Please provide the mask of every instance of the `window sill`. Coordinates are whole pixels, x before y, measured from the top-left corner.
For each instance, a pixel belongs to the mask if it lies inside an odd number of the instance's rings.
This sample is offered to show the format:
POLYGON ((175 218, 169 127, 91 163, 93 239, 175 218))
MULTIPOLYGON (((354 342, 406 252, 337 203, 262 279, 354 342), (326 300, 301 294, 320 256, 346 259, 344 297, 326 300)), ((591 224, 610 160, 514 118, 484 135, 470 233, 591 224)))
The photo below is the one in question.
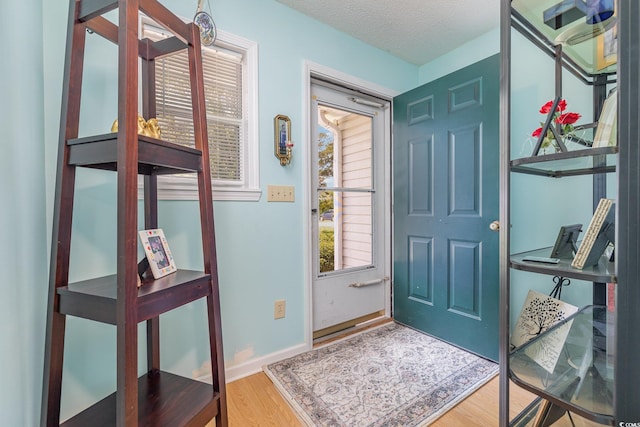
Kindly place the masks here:
MULTIPOLYGON (((176 182, 172 180, 163 180, 161 176, 158 182, 158 200, 189 200, 198 201, 198 190, 196 182, 192 180, 189 182, 176 182)), ((246 188, 230 187, 214 186, 213 191, 213 201, 259 201, 261 197, 262 191, 260 188, 246 188)), ((144 190, 143 183, 143 179, 139 179, 138 184, 138 198, 143 199, 144 190)))

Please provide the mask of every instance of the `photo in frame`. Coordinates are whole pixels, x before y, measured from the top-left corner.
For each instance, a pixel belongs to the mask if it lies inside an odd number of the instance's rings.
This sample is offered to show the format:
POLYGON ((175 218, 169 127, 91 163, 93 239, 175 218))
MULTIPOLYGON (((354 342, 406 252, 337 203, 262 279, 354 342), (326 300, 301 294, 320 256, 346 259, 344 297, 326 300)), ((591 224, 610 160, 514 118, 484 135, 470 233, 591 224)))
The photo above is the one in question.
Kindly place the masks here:
POLYGON ((596 38, 596 43, 595 66, 598 71, 617 63, 617 24, 596 38))
POLYGON ((154 279, 158 279, 176 271, 177 269, 172 255, 162 229, 151 229, 149 230, 143 230, 139 231, 139 236, 152 272, 154 279))
POLYGON ((553 258, 568 259, 573 259, 574 255, 577 251, 577 240, 579 235, 582 230, 582 224, 574 224, 572 225, 561 226, 560 230, 550 256, 553 258))

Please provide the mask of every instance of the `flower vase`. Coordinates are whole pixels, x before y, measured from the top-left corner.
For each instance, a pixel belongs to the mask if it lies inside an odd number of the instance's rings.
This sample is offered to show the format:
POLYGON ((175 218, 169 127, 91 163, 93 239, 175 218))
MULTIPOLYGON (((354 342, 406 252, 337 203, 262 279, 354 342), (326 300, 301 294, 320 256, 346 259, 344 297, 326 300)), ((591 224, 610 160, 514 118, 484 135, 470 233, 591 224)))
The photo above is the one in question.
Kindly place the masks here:
POLYGON ((551 140, 549 144, 543 148, 542 149, 542 154, 545 155, 553 154, 561 152, 560 146, 554 141, 556 140, 551 140))

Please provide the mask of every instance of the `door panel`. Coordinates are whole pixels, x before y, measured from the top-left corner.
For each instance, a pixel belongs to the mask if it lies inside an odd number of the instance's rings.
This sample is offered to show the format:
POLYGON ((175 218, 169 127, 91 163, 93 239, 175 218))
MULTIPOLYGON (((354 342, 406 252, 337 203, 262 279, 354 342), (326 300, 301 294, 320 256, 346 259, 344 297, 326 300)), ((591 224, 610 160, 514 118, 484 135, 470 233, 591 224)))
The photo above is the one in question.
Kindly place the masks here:
POLYGON ((414 139, 409 141, 409 198, 409 211, 411 215, 433 215, 433 160, 433 136, 429 135, 423 138, 414 139))
POLYGON ((449 131, 449 174, 450 204, 449 215, 456 216, 480 217, 480 181, 482 176, 480 163, 482 150, 480 146, 481 131, 480 126, 473 125, 466 128, 449 131))
POLYGON ((489 224, 498 218, 498 164, 499 158, 498 117, 499 59, 496 55, 394 98, 394 284, 394 316, 396 320, 492 359, 497 359, 498 343, 498 234, 489 230, 489 224))

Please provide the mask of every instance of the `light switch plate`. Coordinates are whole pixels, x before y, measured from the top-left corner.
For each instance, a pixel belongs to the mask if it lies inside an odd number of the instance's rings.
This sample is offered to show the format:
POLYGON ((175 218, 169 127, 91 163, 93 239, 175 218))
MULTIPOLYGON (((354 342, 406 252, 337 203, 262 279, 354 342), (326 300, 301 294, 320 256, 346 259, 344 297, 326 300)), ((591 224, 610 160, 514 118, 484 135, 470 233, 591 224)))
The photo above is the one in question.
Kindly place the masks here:
POLYGON ((267 194, 267 202, 295 202, 295 186, 286 186, 268 185, 267 194))

